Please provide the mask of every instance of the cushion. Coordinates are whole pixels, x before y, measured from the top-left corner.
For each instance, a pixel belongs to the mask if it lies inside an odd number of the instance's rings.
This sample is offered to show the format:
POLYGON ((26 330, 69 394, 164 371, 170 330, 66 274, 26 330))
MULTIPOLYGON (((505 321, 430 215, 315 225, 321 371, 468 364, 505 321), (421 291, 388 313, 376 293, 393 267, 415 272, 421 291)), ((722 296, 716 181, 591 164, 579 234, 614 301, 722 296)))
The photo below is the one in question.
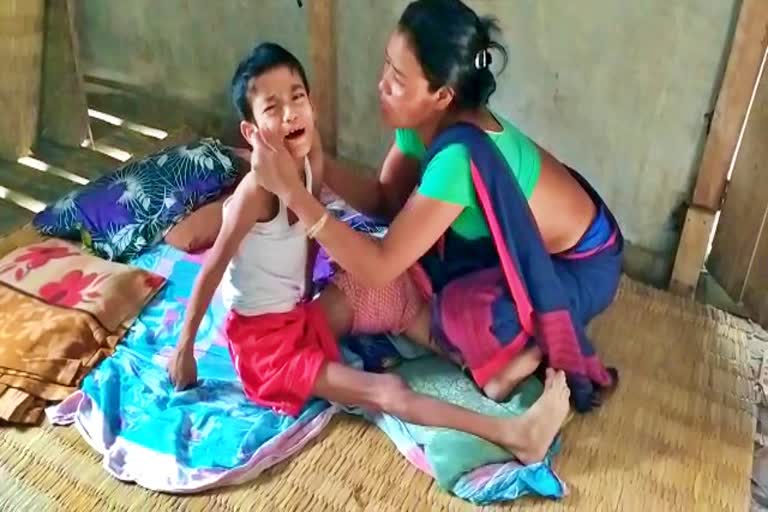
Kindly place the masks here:
POLYGON ((49 239, 13 251, 0 260, 0 282, 55 306, 77 309, 90 313, 110 332, 116 332, 120 326, 133 319, 165 281, 161 276, 130 266, 107 261, 88 254, 74 245, 58 239, 49 239))
POLYGON ((41 408, 45 401, 62 399, 74 391, 82 379, 97 363, 113 352, 118 342, 147 303, 165 283, 165 279, 153 273, 126 265, 107 261, 86 253, 75 245, 57 239, 48 239, 16 250, 0 259, 0 419, 22 423, 33 423, 39 420, 41 408))
POLYGON ((191 211, 217 198, 236 181, 239 171, 233 160, 230 150, 216 140, 208 138, 190 144, 172 147, 141 160, 130 162, 115 171, 64 197, 38 214, 33 221, 34 226, 45 235, 81 241, 97 255, 110 260, 127 261, 161 239, 167 230, 191 211))
POLYGON ((223 205, 228 195, 199 208, 173 227, 165 236, 166 242, 176 248, 189 253, 201 252, 211 247, 215 241, 222 226, 223 205))

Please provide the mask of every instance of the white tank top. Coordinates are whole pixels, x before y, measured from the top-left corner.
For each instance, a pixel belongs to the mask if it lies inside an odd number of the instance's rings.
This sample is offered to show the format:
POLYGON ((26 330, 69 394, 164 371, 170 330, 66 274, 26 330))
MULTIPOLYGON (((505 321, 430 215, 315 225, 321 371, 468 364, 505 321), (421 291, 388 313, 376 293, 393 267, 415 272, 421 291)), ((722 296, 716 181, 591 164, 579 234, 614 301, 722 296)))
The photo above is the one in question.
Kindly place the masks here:
MULTIPOLYGON (((222 280, 222 297, 225 305, 240 314, 250 316, 272 313, 284 313, 292 310, 302 299, 305 293, 308 244, 305 227, 299 220, 290 226, 286 205, 280 200, 278 213, 272 220, 262 223, 256 223, 243 238, 237 251, 228 265, 222 280)), ((312 174, 308 159, 305 159, 305 173, 307 190, 312 191, 312 174)), ((223 205, 223 214, 226 218, 229 199, 223 205)))

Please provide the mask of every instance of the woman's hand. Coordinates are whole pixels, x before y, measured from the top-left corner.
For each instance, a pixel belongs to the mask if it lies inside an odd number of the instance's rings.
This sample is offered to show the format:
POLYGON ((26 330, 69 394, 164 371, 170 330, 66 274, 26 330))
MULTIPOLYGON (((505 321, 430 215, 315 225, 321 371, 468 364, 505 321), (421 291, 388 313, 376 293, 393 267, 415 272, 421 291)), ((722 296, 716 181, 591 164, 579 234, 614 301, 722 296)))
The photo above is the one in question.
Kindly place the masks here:
POLYGON ((287 204, 292 194, 303 186, 296 171, 296 165, 293 158, 285 147, 281 136, 267 129, 262 129, 254 133, 251 143, 253 147, 251 162, 251 170, 257 175, 259 184, 265 189, 271 192, 287 204))

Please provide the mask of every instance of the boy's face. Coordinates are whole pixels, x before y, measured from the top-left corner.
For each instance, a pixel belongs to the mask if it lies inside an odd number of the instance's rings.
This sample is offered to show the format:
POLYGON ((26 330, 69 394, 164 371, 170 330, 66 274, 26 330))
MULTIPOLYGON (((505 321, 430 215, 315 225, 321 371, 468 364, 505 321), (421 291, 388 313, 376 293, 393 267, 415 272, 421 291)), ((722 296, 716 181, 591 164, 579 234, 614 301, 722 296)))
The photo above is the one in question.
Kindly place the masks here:
POLYGON ((310 151, 314 129, 314 110, 300 76, 287 66, 280 66, 250 80, 248 87, 252 110, 255 123, 244 121, 241 125, 244 137, 249 140, 252 131, 265 128, 284 137, 285 146, 294 158, 303 159, 310 151))

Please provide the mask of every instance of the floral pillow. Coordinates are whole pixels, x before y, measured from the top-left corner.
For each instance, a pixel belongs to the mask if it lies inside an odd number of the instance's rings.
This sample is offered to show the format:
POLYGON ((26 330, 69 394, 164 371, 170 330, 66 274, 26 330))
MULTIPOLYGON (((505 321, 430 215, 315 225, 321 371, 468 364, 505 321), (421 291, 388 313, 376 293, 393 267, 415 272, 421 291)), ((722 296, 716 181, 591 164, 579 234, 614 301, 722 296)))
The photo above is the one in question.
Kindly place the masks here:
POLYGON ((127 261, 160 240, 168 229, 193 210, 217 198, 237 180, 239 171, 228 148, 215 139, 207 138, 190 144, 172 147, 142 160, 128 163, 109 175, 67 195, 38 214, 33 221, 34 226, 45 235, 81 241, 97 255, 109 260, 127 261))
POLYGON ((165 283, 165 279, 153 273, 127 265, 107 261, 86 253, 70 243, 54 238, 12 251, 0 260, 0 283, 43 301, 50 305, 83 311, 91 314, 108 331, 114 333, 130 325, 146 304, 165 283))

